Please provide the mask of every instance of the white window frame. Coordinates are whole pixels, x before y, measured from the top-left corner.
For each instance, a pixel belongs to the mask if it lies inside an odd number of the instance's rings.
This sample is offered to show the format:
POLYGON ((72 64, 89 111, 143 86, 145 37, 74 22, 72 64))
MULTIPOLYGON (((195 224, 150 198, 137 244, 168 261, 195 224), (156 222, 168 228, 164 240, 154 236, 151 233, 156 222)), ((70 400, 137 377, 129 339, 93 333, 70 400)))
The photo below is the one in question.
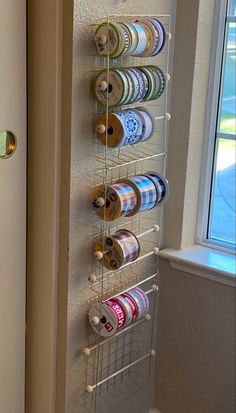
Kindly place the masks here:
MULTIPOLYGON (((200 183, 199 200, 197 222, 196 239, 196 243, 230 253, 234 253, 234 250, 229 247, 227 243, 214 241, 207 238, 209 212, 212 182, 212 171, 216 167, 214 158, 215 150, 215 137, 217 121, 220 88, 221 82, 223 53, 225 36, 222 36, 222 31, 224 31, 228 7, 228 0, 216 0, 212 42, 212 48, 210 64, 209 82, 208 83, 209 89, 206 108, 206 113, 203 150, 202 163, 202 170, 200 183)), ((236 22, 234 18, 232 22, 236 22)))

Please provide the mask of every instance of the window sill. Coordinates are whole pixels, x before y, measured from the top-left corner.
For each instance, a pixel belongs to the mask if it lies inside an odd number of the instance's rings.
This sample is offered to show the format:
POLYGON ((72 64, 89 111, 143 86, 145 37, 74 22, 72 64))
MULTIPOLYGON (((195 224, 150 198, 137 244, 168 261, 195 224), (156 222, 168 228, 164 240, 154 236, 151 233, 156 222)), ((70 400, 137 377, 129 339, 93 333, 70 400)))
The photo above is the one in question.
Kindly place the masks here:
POLYGON ((160 257, 169 261, 171 266, 176 269, 218 282, 231 286, 236 287, 236 280, 235 271, 236 267, 235 258, 233 255, 203 246, 195 245, 183 250, 177 250, 169 248, 160 251, 160 257))

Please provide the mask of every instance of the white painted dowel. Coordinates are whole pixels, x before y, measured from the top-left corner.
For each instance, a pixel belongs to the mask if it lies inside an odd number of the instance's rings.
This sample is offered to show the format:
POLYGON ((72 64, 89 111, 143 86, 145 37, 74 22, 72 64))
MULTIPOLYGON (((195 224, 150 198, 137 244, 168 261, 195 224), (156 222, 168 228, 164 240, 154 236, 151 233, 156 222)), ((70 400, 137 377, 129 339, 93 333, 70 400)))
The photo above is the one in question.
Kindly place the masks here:
POLYGON ((95 274, 91 274, 88 278, 89 281, 93 284, 95 284, 97 282, 97 278, 95 274))
POLYGON ((101 81, 98 85, 98 86, 101 91, 105 91, 108 87, 108 83, 107 82, 103 80, 104 81, 101 81))
POLYGON ((131 262, 130 262, 126 264, 119 268, 122 269, 123 269, 129 266, 129 265, 134 264, 141 261, 146 258, 150 256, 155 254, 156 255, 157 255, 159 250, 158 247, 154 247, 153 251, 150 251, 150 252, 143 255, 137 258, 135 261, 131 262))
POLYGON ((104 251, 97 251, 94 253, 94 257, 99 261, 101 261, 103 258, 105 254, 109 253, 109 250, 105 250, 107 251, 102 252, 104 251))
POLYGON ((142 233, 138 235, 137 234, 137 238, 140 238, 144 236, 149 234, 150 233, 154 232, 158 232, 160 231, 160 227, 159 226, 155 224, 151 229, 147 230, 142 233))
POLYGON ((100 197, 96 199, 96 203, 99 207, 103 207, 105 204, 105 199, 101 197, 100 197))
POLYGON ((99 35, 101 36, 96 36, 96 40, 99 44, 103 45, 107 43, 107 37, 103 34, 99 35))
POLYGON ((91 352, 95 350, 99 347, 102 346, 117 337, 125 333, 130 330, 146 321, 150 321, 151 320, 151 316, 150 314, 146 314, 142 319, 134 323, 120 331, 114 335, 108 338, 103 340, 97 344, 90 347, 85 347, 83 350, 84 355, 89 356, 90 356, 91 352))
POLYGON ((147 291, 145 291, 145 294, 148 295, 154 292, 157 292, 159 289, 157 285, 153 285, 151 289, 147 291))
POLYGON ((106 126, 104 124, 100 124, 96 126, 96 130, 98 134, 104 134, 106 130, 106 126))
POLYGON ((115 372, 109 376, 93 385, 88 385, 86 389, 88 393, 92 393, 94 389, 100 386, 113 378, 127 370, 132 367, 151 356, 154 356, 155 354, 155 353, 152 349, 151 351, 143 356, 132 362, 120 369, 115 372))
POLYGON ((160 115, 162 116, 157 116, 156 115, 155 120, 159 120, 166 119, 166 116, 164 115, 160 115))
POLYGON ((166 74, 165 75, 166 82, 169 82, 171 78, 169 74, 168 73, 166 74))
MULTIPOLYGON (((152 275, 139 282, 124 290, 119 292, 120 293, 115 294, 108 298, 109 299, 115 298, 122 294, 126 293, 127 292, 132 289, 137 287, 156 277, 159 274, 157 273, 156 273, 152 275)), ((104 302, 107 300, 102 301, 104 302)))
POLYGON ((168 113, 167 113, 164 115, 157 116, 153 119, 157 120, 166 119, 168 122, 171 118, 171 115, 168 113))

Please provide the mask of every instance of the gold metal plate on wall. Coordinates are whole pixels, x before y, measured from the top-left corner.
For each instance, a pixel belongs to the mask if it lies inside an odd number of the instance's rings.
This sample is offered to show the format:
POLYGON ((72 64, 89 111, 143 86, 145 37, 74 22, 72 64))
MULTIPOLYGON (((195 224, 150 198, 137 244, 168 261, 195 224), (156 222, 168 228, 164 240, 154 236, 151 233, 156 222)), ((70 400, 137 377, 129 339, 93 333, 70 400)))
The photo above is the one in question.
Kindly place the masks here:
POLYGON ((0 159, 6 159, 12 156, 16 150, 17 145, 16 142, 16 138, 14 134, 10 131, 6 130, 2 131, 0 131, 0 159))

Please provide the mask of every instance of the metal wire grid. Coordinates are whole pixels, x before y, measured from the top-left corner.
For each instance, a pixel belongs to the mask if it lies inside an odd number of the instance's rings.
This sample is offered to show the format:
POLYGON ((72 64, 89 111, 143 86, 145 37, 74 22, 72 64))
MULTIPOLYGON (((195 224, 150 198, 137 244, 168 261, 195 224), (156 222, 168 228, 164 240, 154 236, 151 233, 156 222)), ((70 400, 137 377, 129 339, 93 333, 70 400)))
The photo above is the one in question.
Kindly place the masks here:
MULTIPOLYGON (((88 339, 89 344, 94 350, 88 360, 87 367, 87 382, 96 385, 93 394, 85 394, 87 412, 104 412, 104 401, 108 401, 106 393, 113 394, 117 392, 119 396, 117 400, 112 395, 112 400, 116 400, 116 404, 121 401, 120 385, 122 385, 122 399, 125 398, 124 390, 132 383, 132 389, 137 391, 140 380, 135 384, 137 377, 142 378, 142 386, 150 376, 151 359, 150 350, 153 344, 154 332, 154 321, 148 323, 141 320, 140 324, 114 336, 109 340, 102 340, 94 333, 90 332, 88 339), (136 374, 133 378, 132 372, 144 363, 147 365, 147 375, 144 379, 143 368, 141 376, 136 374), (134 361, 139 359, 141 355, 139 364, 126 369, 134 361), (115 374, 121 370, 121 374, 115 374), (98 387, 95 383, 101 383, 98 387), (103 406, 101 411, 99 406, 103 406)), ((94 151, 95 161, 94 186, 104 184, 106 188, 116 180, 123 177, 134 176, 144 171, 147 164, 150 170, 156 170, 160 160, 160 168, 165 175, 166 165, 166 156, 168 128, 167 121, 159 119, 154 135, 150 141, 117 149, 112 149, 102 145, 95 139, 94 151)), ((158 276, 157 259, 153 256, 139 262, 131 264, 126 268, 116 271, 108 271, 92 259, 91 273, 96 275, 96 283, 88 285, 96 294, 89 302, 89 307, 96 301, 101 301, 146 280, 149 285, 158 276)), ((122 217, 111 223, 100 220, 94 212, 91 242, 98 237, 104 240, 106 235, 110 234, 121 228, 129 228, 137 234, 157 223, 162 224, 163 208, 161 207, 151 214, 138 214, 133 217, 127 218, 122 217)), ((106 67, 109 75, 109 67, 125 67, 143 65, 150 63, 150 58, 124 58, 113 60, 96 55, 96 72, 106 67)), ((157 117, 165 115, 168 111, 168 81, 167 83, 165 93, 158 101, 146 104, 157 117)), ((169 61, 169 42, 167 42, 166 50, 157 57, 158 65, 168 75, 169 61)), ((156 238, 150 237, 142 241, 143 252, 150 251, 154 245, 160 245, 161 237, 161 231, 156 238)), ((107 17, 107 24, 113 20, 132 20, 136 17, 146 17, 144 16, 117 16, 113 15, 107 17)), ((170 16, 164 15, 155 15, 161 19, 168 33, 170 30, 170 16)), ((107 121, 110 107, 103 108, 95 102, 95 111, 97 115, 102 112, 107 114, 107 121)), ((156 293, 152 298, 152 319, 154 320, 156 312, 156 293)), ((140 104, 128 105, 134 107, 140 106, 140 104)), ((115 110, 124 109, 120 107, 115 110)))
MULTIPOLYGON (((166 143, 165 138, 167 134, 167 124, 165 117, 167 112, 166 95, 167 91, 165 94, 159 98, 158 103, 154 102, 147 102, 145 105, 152 113, 155 113, 155 131, 152 138, 149 140, 132 145, 125 145, 120 148, 110 148, 107 146, 103 145, 95 138, 95 150, 96 172, 100 172, 104 169, 108 171, 120 170, 125 167, 135 166, 137 164, 149 159, 155 161, 159 158, 165 157, 166 151, 166 143)), ((96 110, 98 114, 103 113, 104 109, 96 102, 96 110)), ((131 104, 128 108, 135 108, 144 106, 144 104, 136 103, 131 104)), ((128 107, 126 106, 121 106, 116 108, 116 110, 122 110, 128 107)), ((113 109, 107 108, 107 113, 115 111, 113 109)), ((138 164, 136 167, 139 168, 138 164)))
MULTIPOLYGON (((107 170, 120 168, 126 165, 128 166, 137 162, 141 162, 147 159, 154 159, 165 155, 166 151, 167 121, 158 119, 156 121, 156 128, 154 136, 151 141, 142 142, 132 146, 126 145, 122 148, 112 149, 99 143, 95 136, 95 149, 96 169, 100 170, 103 166, 107 170)), ((169 70, 169 42, 167 42, 167 46, 156 58, 152 57, 143 58, 137 57, 123 57, 116 59, 109 59, 109 57, 103 57, 98 54, 95 58, 96 71, 98 72, 106 67, 109 75, 109 69, 112 67, 126 67, 153 64, 155 59, 158 66, 167 74, 169 70)), ((168 112, 167 87, 166 92, 156 101, 142 103, 138 102, 127 105, 131 108, 143 106, 149 107, 156 117, 164 116, 168 112)), ((107 24, 113 21, 133 21, 141 17, 149 17, 133 15, 125 16, 110 15, 107 19, 107 24)), ((170 33, 170 16, 166 15, 156 15, 157 18, 161 18, 163 24, 165 28, 166 32, 170 33)), ((96 101, 96 114, 113 112, 114 108, 104 107, 96 101)), ((118 111, 127 108, 126 104, 115 108, 118 111)), ((99 22, 104 22, 104 19, 99 22)))
MULTIPOLYGON (((99 372, 94 371, 94 361, 90 358, 87 360, 93 372, 94 378, 97 377, 99 382, 105 379, 111 375, 149 351, 150 329, 143 328, 147 326, 143 323, 135 329, 130 330, 123 334, 111 340, 100 348, 98 347, 95 351, 95 357, 99 358, 99 362, 97 366, 99 372), (97 355, 100 350, 100 357, 97 355)), ((108 390, 113 384, 123 380, 126 375, 130 375, 130 371, 128 368, 127 370, 107 381, 99 387, 99 391, 101 394, 104 390, 108 390)))
MULTIPOLYGON (((93 383, 98 383, 98 386, 93 394, 87 395, 86 399, 88 404, 93 407, 96 412, 105 412, 104 402, 107 398, 115 403, 113 408, 127 396, 130 396, 130 391, 136 391, 147 383, 150 376, 150 361, 151 357, 150 350, 150 344, 153 339, 153 332, 150 326, 151 321, 140 320, 136 323, 136 327, 131 329, 127 328, 126 331, 122 331, 109 339, 102 341, 100 345, 94 346, 94 350, 88 360, 88 376, 93 383), (128 385, 129 392, 125 393, 128 385), (98 405, 102 406, 101 411, 98 405), (138 359, 139 363, 135 364, 138 359)), ((156 300, 153 295, 152 300, 152 318, 155 314, 155 304, 156 300)))

